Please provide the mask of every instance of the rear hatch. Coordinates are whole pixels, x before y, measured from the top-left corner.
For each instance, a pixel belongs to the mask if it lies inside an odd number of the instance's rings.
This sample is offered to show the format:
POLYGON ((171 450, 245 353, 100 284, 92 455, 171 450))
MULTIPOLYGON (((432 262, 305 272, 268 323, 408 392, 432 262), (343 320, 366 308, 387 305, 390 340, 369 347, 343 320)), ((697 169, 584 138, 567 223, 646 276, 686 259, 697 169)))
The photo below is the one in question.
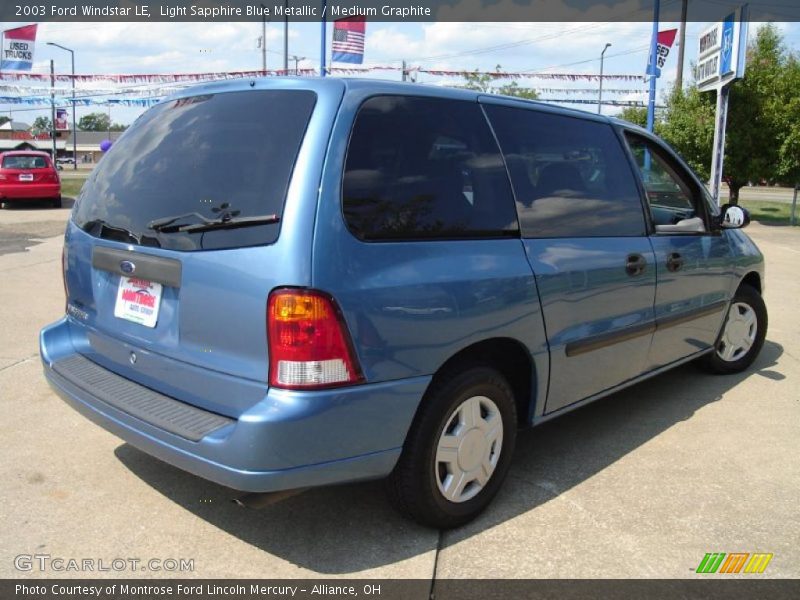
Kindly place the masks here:
POLYGON ((42 183, 58 183, 59 179, 56 171, 49 163, 48 158, 38 155, 27 155, 13 154, 4 156, 0 165, 0 183, 19 185, 42 183))
POLYGON ((291 238, 279 244, 290 182, 317 99, 314 91, 295 89, 232 90, 184 97, 163 103, 144 113, 104 156, 79 195, 67 233, 65 255, 68 313, 73 324, 75 349, 110 370, 160 392, 233 418, 264 397, 268 372, 266 309, 268 294, 275 286, 308 284, 296 275, 310 259, 297 257, 304 265, 295 269, 286 254, 293 249, 291 238))

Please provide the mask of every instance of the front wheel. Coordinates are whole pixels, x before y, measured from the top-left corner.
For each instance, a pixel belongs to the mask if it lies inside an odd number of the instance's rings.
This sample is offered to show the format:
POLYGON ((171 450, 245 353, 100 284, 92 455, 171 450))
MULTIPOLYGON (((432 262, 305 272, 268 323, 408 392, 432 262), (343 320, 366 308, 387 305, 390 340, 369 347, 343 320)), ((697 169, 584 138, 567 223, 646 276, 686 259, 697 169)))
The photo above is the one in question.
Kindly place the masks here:
POLYGON ((497 492, 509 468, 516 437, 517 417, 513 392, 503 376, 491 367, 475 366, 450 372, 436 379, 427 393, 409 432, 401 457, 387 482, 387 490, 394 505, 404 514, 424 525, 440 528, 452 528, 470 521, 486 508, 497 492))
POLYGON ((726 374, 741 372, 750 366, 762 348, 765 339, 768 323, 767 310, 762 297, 757 290, 746 284, 742 284, 731 302, 726 319, 715 346, 714 352, 704 356, 703 364, 708 370, 715 373, 726 374))

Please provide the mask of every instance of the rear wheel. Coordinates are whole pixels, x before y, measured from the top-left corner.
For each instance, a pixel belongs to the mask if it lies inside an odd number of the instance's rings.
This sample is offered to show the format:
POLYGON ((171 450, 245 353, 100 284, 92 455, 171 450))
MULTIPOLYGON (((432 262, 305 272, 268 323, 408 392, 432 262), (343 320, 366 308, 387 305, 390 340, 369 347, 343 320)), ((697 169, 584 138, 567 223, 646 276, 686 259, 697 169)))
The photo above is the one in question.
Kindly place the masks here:
POLYGON ((62 202, 62 197, 60 196, 58 197, 52 201, 52 206, 55 208, 62 208, 63 203, 62 202))
POLYGON ((387 488, 394 505, 404 514, 424 525, 440 528, 456 527, 470 521, 486 508, 497 492, 508 470, 515 442, 517 422, 513 393, 505 378, 494 369, 484 366, 473 366, 468 368, 449 372, 438 378, 429 389, 409 432, 401 457, 387 482, 387 488))
POLYGON ((768 321, 767 312, 763 299, 757 290, 746 284, 742 284, 731 302, 726 319, 715 346, 715 351, 705 356, 702 364, 711 372, 724 374, 741 372, 750 366, 762 348, 766 334, 768 321))

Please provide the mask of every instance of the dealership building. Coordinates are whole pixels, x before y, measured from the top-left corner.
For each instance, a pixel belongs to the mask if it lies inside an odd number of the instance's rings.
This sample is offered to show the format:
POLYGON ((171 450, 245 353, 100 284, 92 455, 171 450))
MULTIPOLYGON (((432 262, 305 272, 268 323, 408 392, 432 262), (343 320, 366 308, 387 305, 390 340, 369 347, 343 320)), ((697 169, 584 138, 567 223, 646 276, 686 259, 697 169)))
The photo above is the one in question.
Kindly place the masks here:
MULTIPOLYGON (((21 121, 13 120, 0 125, 0 152, 14 150, 35 150, 44 151, 52 154, 53 144, 49 132, 34 135, 30 130, 32 125, 21 121)), ((77 131, 76 141, 77 159, 78 165, 91 165, 97 162, 103 153, 100 147, 103 140, 109 140, 113 142, 123 133, 116 131, 77 131)), ((56 158, 73 157, 72 132, 69 130, 57 131, 56 138, 56 158)))

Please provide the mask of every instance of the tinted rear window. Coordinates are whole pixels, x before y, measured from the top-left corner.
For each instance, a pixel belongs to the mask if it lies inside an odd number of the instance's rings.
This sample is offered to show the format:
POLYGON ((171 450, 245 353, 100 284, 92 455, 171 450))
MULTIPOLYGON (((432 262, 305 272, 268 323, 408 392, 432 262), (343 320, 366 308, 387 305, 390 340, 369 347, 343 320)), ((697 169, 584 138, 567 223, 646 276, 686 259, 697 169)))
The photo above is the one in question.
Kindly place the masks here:
MULTIPOLYGON (((317 97, 312 91, 272 90, 221 93, 188 97, 161 104, 144 113, 104 156, 81 192, 74 217, 76 224, 94 235, 177 250, 207 250, 268 244, 277 240, 280 225, 276 223, 241 228, 188 233, 184 232, 156 233, 147 226, 152 221, 196 212, 209 220, 218 218, 222 210, 241 218, 282 213, 286 194, 295 161, 317 97)), ((191 224, 201 222, 197 216, 187 216, 177 222, 191 224)))
POLYGON ((519 236, 513 197, 501 154, 478 103, 430 98, 395 96, 379 96, 368 99, 362 106, 355 121, 348 150, 343 187, 343 210, 349 229, 362 240, 474 238, 519 236))
POLYGON ((15 156, 4 156, 2 162, 2 168, 9 169, 34 169, 47 168, 48 166, 46 157, 36 156, 17 155, 15 156))

